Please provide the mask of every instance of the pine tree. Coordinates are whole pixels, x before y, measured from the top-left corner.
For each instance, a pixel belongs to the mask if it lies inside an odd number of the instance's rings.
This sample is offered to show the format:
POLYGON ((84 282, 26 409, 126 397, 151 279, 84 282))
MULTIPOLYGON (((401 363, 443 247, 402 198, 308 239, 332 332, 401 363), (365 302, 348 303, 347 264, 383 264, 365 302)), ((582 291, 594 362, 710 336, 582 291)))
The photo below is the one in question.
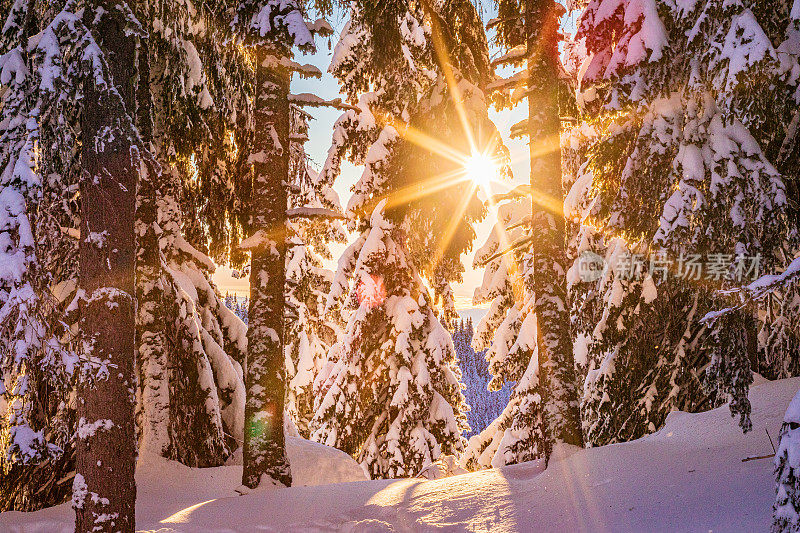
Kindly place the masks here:
POLYGON ((286 270, 286 314, 285 318, 286 352, 286 413, 302 437, 309 437, 309 425, 314 414, 313 382, 323 365, 330 348, 339 338, 344 321, 334 313, 325 313, 326 298, 331 288, 334 273, 323 267, 323 261, 332 259, 329 242, 345 242, 345 231, 340 221, 329 216, 308 216, 322 213, 338 215, 341 211, 338 195, 329 185, 320 181, 318 174, 310 166, 303 145, 306 140, 311 116, 294 105, 292 111, 292 122, 290 172, 293 187, 289 197, 290 220, 286 270))
POLYGON ((747 390, 758 344, 754 309, 740 309, 737 319, 709 328, 700 319, 724 302, 716 291, 742 283, 752 257, 760 257, 760 267, 770 270, 781 264, 795 246, 794 214, 787 200, 787 185, 795 181, 796 169, 784 164, 786 153, 781 150, 795 142, 791 131, 777 125, 791 122, 796 106, 796 81, 789 83, 792 61, 786 34, 791 12, 787 1, 768 8, 760 2, 728 2, 712 0, 687 4, 589 1, 580 20, 578 38, 588 54, 581 59, 578 100, 581 116, 570 142, 580 159, 566 210, 579 226, 570 248, 575 263, 570 272, 577 353, 588 377, 581 409, 588 442, 596 445, 634 438, 657 429, 671 410, 699 410, 729 399, 744 429, 749 429, 747 390), (599 279, 581 280, 580 269, 588 251, 605 258, 606 267, 599 279), (696 275, 686 270, 690 258, 718 262, 712 271, 696 275), (646 261, 642 275, 627 276, 638 255, 646 261), (758 80, 756 88, 744 80, 758 80), (708 375, 701 372, 711 362, 708 375))
POLYGON ((538 318, 539 330, 537 334, 538 354, 539 392, 542 397, 546 432, 542 450, 548 457, 553 444, 561 442, 579 446, 583 444, 578 407, 578 387, 571 344, 565 272, 567 268, 565 224, 558 207, 564 198, 561 163, 559 98, 561 66, 558 55, 558 23, 565 9, 553 0, 526 0, 522 2, 501 0, 498 4, 499 17, 488 25, 497 28, 497 42, 508 51, 492 63, 496 66, 525 63, 525 70, 507 79, 497 81, 491 86, 507 95, 504 104, 514 104, 525 97, 528 105, 528 118, 511 130, 529 136, 531 164, 530 192, 533 206, 528 244, 534 252, 530 258, 532 271, 523 277, 534 284, 527 288, 534 299, 532 304, 538 318))
POLYGON ((352 455, 367 468, 373 478, 412 476, 444 454, 456 455, 463 447, 461 434, 466 428, 465 405, 452 340, 435 315, 430 296, 420 278, 410 267, 411 259, 395 237, 402 234, 383 215, 383 201, 374 211, 370 229, 345 252, 354 270, 345 272, 357 285, 348 291, 349 282, 340 275, 334 283, 333 294, 346 294, 355 307, 348 324, 344 338, 334 349, 339 355, 329 373, 318 376, 318 398, 317 413, 312 424, 314 440, 339 448, 352 455))
POLYGON ((800 479, 798 470, 800 466, 795 459, 798 448, 798 430, 800 430, 800 392, 793 399, 786 412, 780 432, 780 442, 775 458, 775 473, 777 480, 777 493, 775 502, 773 506, 774 511, 772 528, 772 532, 790 532, 800 530, 800 479))
MULTIPOLYGON (((140 2, 136 14, 146 24, 139 36, 135 122, 143 141, 160 165, 146 158, 137 193, 137 296, 139 300, 137 326, 156 323, 154 338, 139 333, 137 419, 143 454, 152 451, 194 466, 221 465, 242 438, 244 391, 240 362, 246 347, 243 324, 225 309, 214 286, 208 280, 215 265, 200 249, 210 250, 206 243, 231 242, 241 224, 221 224, 229 233, 220 235, 216 216, 208 224, 188 223, 179 198, 191 197, 194 186, 209 187, 208 198, 216 198, 208 182, 225 178, 227 192, 237 183, 229 178, 239 172, 241 156, 231 148, 231 135, 218 125, 232 124, 233 108, 245 92, 232 80, 242 73, 224 55, 238 53, 236 46, 211 46, 224 41, 217 25, 208 24, 214 15, 203 6, 197 10, 162 2, 155 6, 140 2), (199 87, 186 79, 212 70, 213 63, 227 63, 226 76, 219 76, 199 87), (194 167, 184 165, 198 145, 205 146, 194 167), (225 106, 208 106, 203 93, 214 95, 225 106), (163 359, 142 356, 160 347, 163 359), (228 152, 222 167, 216 153, 228 152), (183 236, 193 234, 191 245, 183 236), (152 314, 153 323, 141 319, 152 314), (194 126, 199 122, 215 128, 194 126), (196 232, 199 225, 208 233, 196 232)), ((64 501, 74 469, 75 406, 70 403, 70 370, 74 365, 74 340, 60 328, 77 328, 75 306, 66 308, 76 295, 81 141, 79 122, 82 110, 80 61, 83 26, 74 27, 69 14, 77 10, 72 2, 62 15, 62 5, 23 3, 18 14, 33 13, 31 31, 47 37, 29 58, 25 83, 38 112, 36 173, 47 178, 25 201, 36 243, 34 296, 41 304, 35 309, 46 343, 34 354, 42 373, 24 372, 30 385, 9 388, 17 397, 2 405, 42 405, 30 420, 36 441, 52 453, 28 457, 16 453, 4 466, 1 507, 29 510, 64 501)), ((2 139, 2 153, 14 154, 17 132, 2 139)), ((234 210, 231 204, 218 201, 203 204, 206 210, 234 210)), ((23 309, 11 301, 4 311, 13 314, 23 309)), ((10 385, 17 379, 13 372, 2 372, 10 385)), ((4 106, 4 111, 16 113, 15 106, 4 106)), ((26 123, 12 120, 14 129, 26 123)))
POLYGON ((474 267, 485 267, 482 285, 475 290, 473 301, 475 305, 490 303, 489 309, 479 324, 471 344, 478 350, 485 350, 488 370, 492 377, 488 384, 489 389, 496 391, 513 384, 510 400, 503 410, 483 431, 471 438, 460 463, 469 469, 495 467, 532 460, 545 455, 547 438, 544 432, 544 418, 538 368, 537 324, 529 282, 532 274, 532 258, 529 246, 531 205, 525 196, 529 188, 522 186, 512 193, 494 198, 500 203, 497 209, 497 222, 484 245, 475 252, 474 267))
POLYGON ((290 182, 290 80, 293 71, 305 69, 291 60, 295 46, 303 51, 312 51, 314 47, 312 29, 316 26, 306 23, 301 3, 292 0, 246 0, 238 6, 234 26, 242 36, 244 45, 251 48, 255 65, 253 124, 253 137, 248 162, 253 165, 253 184, 247 208, 249 235, 239 247, 250 251, 250 299, 247 354, 245 376, 246 389, 243 485, 254 488, 266 477, 274 484, 291 485, 291 474, 284 443, 283 424, 285 385, 285 338, 284 334, 288 191, 287 187, 290 182))
POLYGON ((75 321, 74 313, 68 317, 66 309, 75 285, 64 280, 74 277, 77 240, 63 237, 63 227, 70 227, 79 206, 69 200, 68 184, 78 185, 74 166, 59 166, 69 156, 59 150, 73 145, 72 132, 75 116, 69 106, 58 105, 74 97, 75 85, 63 82, 79 73, 62 71, 62 47, 70 49, 77 44, 68 25, 68 14, 53 20, 60 10, 54 6, 47 8, 32 2, 0 3, 4 14, 0 48, 0 234, 0 358, 0 511, 13 509, 28 510, 62 501, 70 488, 60 474, 75 457, 71 429, 74 424, 74 412, 65 401, 72 386, 77 357, 69 328, 75 321), (36 45, 28 46, 31 38, 40 33, 41 38, 36 45))
MULTIPOLYGON (((243 221, 231 215, 240 167, 235 138, 236 111, 229 106, 246 101, 247 83, 239 83, 249 70, 239 51, 229 42, 228 28, 218 25, 211 5, 202 5, 198 10, 182 2, 143 3, 140 17, 148 23, 149 37, 140 53, 137 126, 161 167, 143 176, 138 197, 137 214, 138 253, 137 264, 139 394, 137 406, 142 454, 158 454, 194 466, 220 466, 243 439, 244 386, 241 365, 246 347, 245 328, 225 307, 210 279, 215 267, 207 252, 222 262, 232 262, 231 241, 238 239, 243 221)), ((241 114, 247 117, 247 107, 242 105, 241 114)))
POLYGON ((311 437, 351 453, 377 477, 414 474, 442 453, 457 453, 463 446, 461 432, 465 427, 464 408, 452 343, 438 319, 435 304, 442 304, 441 320, 447 324, 455 316, 449 283, 461 277, 460 254, 469 248, 475 235, 470 223, 484 214, 473 188, 461 186, 462 164, 441 154, 441 147, 466 159, 477 150, 502 159, 504 153, 488 116, 482 90, 488 76, 488 49, 477 13, 468 1, 410 4, 395 1, 379 7, 367 2, 352 3, 349 20, 336 47, 330 70, 339 80, 351 104, 335 125, 333 144, 319 178, 329 184, 337 177, 343 157, 365 167, 346 209, 350 228, 361 234, 341 257, 330 304, 343 304, 353 309, 342 341, 332 350, 330 360, 314 383, 320 399, 311 437), (435 294, 431 295, 421 279, 426 279, 435 294))

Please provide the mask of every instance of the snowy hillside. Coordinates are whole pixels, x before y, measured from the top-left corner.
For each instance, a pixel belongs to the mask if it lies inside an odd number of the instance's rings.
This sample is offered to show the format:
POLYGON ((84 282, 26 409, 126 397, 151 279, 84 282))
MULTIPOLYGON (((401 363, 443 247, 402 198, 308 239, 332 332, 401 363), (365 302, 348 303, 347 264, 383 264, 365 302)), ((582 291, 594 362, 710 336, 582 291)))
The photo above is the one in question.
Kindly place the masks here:
MULTIPOLYGON (((800 378, 758 384, 751 389, 753 431, 743 436, 725 406, 702 414, 672 413, 659 433, 632 442, 584 450, 553 463, 544 474, 538 461, 432 481, 414 479, 373 481, 277 489, 261 489, 240 497, 236 491, 242 467, 234 466, 204 469, 191 469, 164 461, 138 470, 137 527, 149 531, 433 531, 764 531, 769 528, 774 491, 772 459, 741 460, 773 453, 765 429, 775 438, 786 407, 800 385, 800 378)), ((288 452, 300 479, 314 472, 317 482, 328 482, 332 472, 341 479, 359 479, 354 463, 334 452, 292 438, 288 452)), ((74 516, 67 504, 29 514, 14 512, 0 514, 0 530, 14 532, 72 531, 74 516)))

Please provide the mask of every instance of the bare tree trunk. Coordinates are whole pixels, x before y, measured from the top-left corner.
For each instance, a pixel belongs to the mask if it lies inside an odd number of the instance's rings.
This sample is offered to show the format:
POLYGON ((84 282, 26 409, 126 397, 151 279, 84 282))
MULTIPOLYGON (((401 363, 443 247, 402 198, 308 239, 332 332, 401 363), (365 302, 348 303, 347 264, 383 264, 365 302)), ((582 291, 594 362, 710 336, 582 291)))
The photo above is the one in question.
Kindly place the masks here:
POLYGON ((581 446, 582 438, 576 380, 570 330, 566 283, 566 247, 565 224, 561 207, 563 197, 560 144, 560 123, 558 103, 558 18, 561 7, 552 0, 525 0, 525 19, 529 91, 528 96, 529 113, 528 128, 530 142, 531 186, 533 193, 533 219, 532 223, 534 259, 533 287, 538 324, 538 346, 540 389, 543 402, 548 440, 546 447, 548 458, 553 443, 561 442, 581 446))
POLYGON ((254 138, 250 160, 254 168, 254 182, 250 210, 251 248, 250 299, 248 337, 245 377, 247 397, 245 411, 245 427, 243 457, 243 485, 253 488, 259 485, 264 476, 274 484, 291 485, 291 474, 285 450, 283 423, 285 384, 284 351, 284 295, 285 277, 287 192, 289 165, 289 132, 290 110, 288 99, 291 72, 281 67, 267 67, 264 62, 276 64, 275 57, 286 55, 262 45, 257 50, 254 138))
MULTIPOLYGON (((73 500, 76 511, 76 531, 133 531, 135 527, 135 497, 134 360, 135 315, 134 288, 135 245, 134 228, 138 168, 132 148, 125 108, 105 91, 88 79, 83 120, 83 165, 85 173, 81 183, 81 235, 79 259, 79 286, 86 296, 81 305, 80 326, 88 362, 86 374, 80 385, 77 405, 78 427, 76 476, 73 486, 73 500)), ((133 109, 136 41, 125 33, 119 22, 110 16, 111 6, 98 3, 106 13, 94 27, 96 37, 102 41, 113 80, 127 108, 133 109)))

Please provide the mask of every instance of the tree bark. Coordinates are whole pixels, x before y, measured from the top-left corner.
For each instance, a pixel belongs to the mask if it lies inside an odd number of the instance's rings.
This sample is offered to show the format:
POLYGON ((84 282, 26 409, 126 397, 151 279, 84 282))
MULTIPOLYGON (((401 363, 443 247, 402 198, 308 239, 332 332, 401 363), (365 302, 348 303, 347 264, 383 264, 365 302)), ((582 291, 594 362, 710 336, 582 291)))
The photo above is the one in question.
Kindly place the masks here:
POLYGON ((286 56, 284 52, 261 45, 256 51, 256 79, 253 146, 249 161, 253 163, 254 181, 250 210, 251 265, 248 340, 245 374, 246 389, 245 426, 243 454, 243 485, 254 488, 265 478, 274 484, 291 485, 291 474, 285 450, 283 423, 285 384, 284 351, 284 295, 288 197, 290 108, 288 98, 291 73, 286 68, 265 66, 277 63, 274 58, 286 56))
POLYGON ((76 531, 135 531, 135 497, 134 358, 135 315, 134 288, 135 245, 134 226, 138 166, 131 140, 126 108, 131 110, 134 102, 135 38, 125 34, 119 20, 112 18, 113 8, 99 1, 96 10, 86 9, 88 22, 101 7, 107 13, 93 26, 94 34, 104 48, 109 69, 123 102, 114 99, 108 90, 96 86, 93 79, 87 80, 85 106, 83 113, 83 167, 85 173, 81 182, 81 239, 79 247, 79 287, 85 292, 81 307, 80 328, 88 361, 79 388, 77 406, 78 425, 76 477, 73 486, 73 500, 76 511, 76 531))
MULTIPOLYGON (((159 187, 160 175, 153 169, 148 168, 148 172, 140 178, 137 196, 136 219, 137 254, 136 262, 137 336, 136 354, 138 381, 138 399, 137 412, 140 453, 167 456, 170 442, 169 427, 170 394, 167 358, 166 317, 164 313, 164 282, 162 276, 162 263, 157 229, 158 215, 158 199, 163 194, 159 187)), ((137 126, 143 141, 153 150, 153 135, 154 127, 152 115, 154 111, 151 89, 151 76, 149 56, 150 43, 143 43, 138 53, 137 126)), ((144 19, 151 13, 140 13, 144 19)))
POLYGON ((533 220, 532 224, 534 259, 533 287, 538 324, 538 348, 540 388, 544 410, 548 442, 545 448, 549 457, 552 444, 560 442, 581 446, 582 439, 576 379, 570 331, 569 309, 567 305, 565 221, 560 207, 563 201, 560 142, 560 123, 558 103, 558 19, 561 8, 552 0, 525 0, 525 30, 527 50, 530 157, 533 220))

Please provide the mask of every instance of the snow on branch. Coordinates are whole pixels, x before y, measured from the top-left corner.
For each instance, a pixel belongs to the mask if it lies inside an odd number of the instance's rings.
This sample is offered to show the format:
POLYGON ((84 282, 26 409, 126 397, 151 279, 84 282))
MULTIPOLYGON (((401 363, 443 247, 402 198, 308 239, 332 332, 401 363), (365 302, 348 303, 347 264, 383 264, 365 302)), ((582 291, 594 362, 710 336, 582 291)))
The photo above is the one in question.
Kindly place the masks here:
POLYGON ((492 195, 491 200, 492 203, 497 203, 509 200, 514 200, 526 197, 531 194, 531 188, 529 184, 521 184, 512 190, 505 193, 501 193, 492 195))
POLYGON ((488 93, 495 92, 502 92, 527 85, 527 70, 523 70, 508 78, 499 78, 488 84, 486 89, 488 93))
POLYGON ((499 251, 485 259, 484 264, 508 254, 514 251, 527 245, 533 241, 533 236, 526 236, 510 244, 508 248, 499 251))
POLYGON ((331 209, 312 207, 297 207, 299 208, 288 209, 286 213, 289 218, 314 218, 316 217, 338 219, 345 219, 345 216, 341 213, 331 209))
POLYGON ((511 138, 520 138, 528 135, 528 119, 524 119, 511 126, 509 134, 511 138))
POLYGON ((331 25, 325 20, 321 18, 319 18, 313 22, 306 21, 306 26, 311 33, 317 35, 324 37, 333 35, 334 31, 331 25))
POLYGON ((491 65, 494 67, 510 64, 518 64, 525 60, 527 53, 527 47, 524 43, 513 48, 506 53, 491 61, 491 65))
POLYGON ((302 78, 321 78, 322 74, 320 70, 316 66, 309 64, 302 64, 292 60, 287 57, 277 57, 269 54, 263 61, 262 66, 269 68, 282 67, 287 69, 293 72, 297 72, 302 78))
POLYGON ((785 287, 790 283, 800 278, 800 256, 791 262, 783 273, 779 274, 772 274, 761 276, 747 286, 730 290, 719 291, 720 295, 739 296, 739 303, 730 307, 707 313, 701 320, 701 322, 709 325, 714 323, 720 318, 732 312, 745 307, 750 303, 756 301, 761 300, 768 295, 785 287))
POLYGON ((309 93, 301 93, 297 94, 289 94, 289 102, 299 106, 322 107, 331 107, 342 110, 348 110, 361 111, 358 107, 343 102, 341 98, 337 98, 330 100, 326 100, 316 95, 309 93))
POLYGON ((486 25, 486 29, 490 30, 506 22, 509 22, 524 19, 524 14, 520 14, 518 15, 500 18, 494 18, 489 20, 486 25))

